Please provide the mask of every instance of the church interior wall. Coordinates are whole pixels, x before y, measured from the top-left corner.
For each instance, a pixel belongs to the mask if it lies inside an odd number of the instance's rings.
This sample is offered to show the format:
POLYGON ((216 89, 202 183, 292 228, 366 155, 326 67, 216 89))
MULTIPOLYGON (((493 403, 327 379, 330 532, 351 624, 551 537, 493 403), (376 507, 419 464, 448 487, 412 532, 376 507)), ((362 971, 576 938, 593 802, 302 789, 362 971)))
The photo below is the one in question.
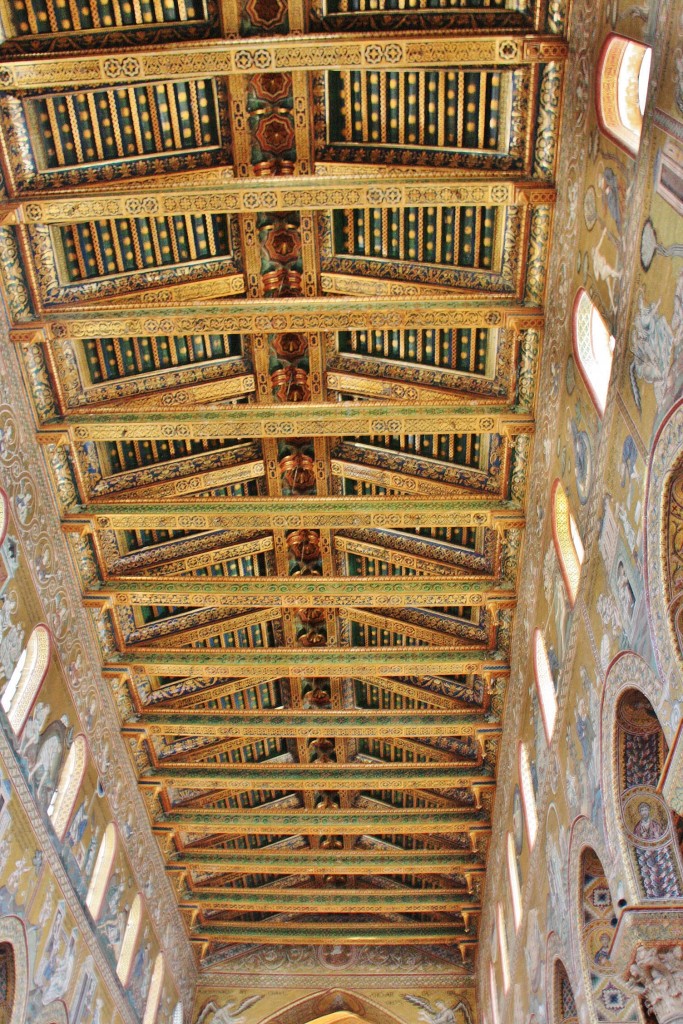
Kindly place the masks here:
MULTIPOLYGON (((550 274, 550 312, 555 324, 542 370, 554 405, 536 439, 535 470, 544 481, 531 508, 526 544, 539 544, 539 585, 528 587, 519 606, 509 701, 519 694, 518 728, 508 721, 507 758, 515 764, 518 741, 527 745, 538 818, 537 838, 531 851, 518 772, 499 791, 482 939, 479 973, 480 1002, 486 1022, 649 1021, 651 1009, 608 957, 619 915, 627 908, 656 901, 668 908, 680 903, 680 829, 676 832, 676 750, 662 783, 664 799, 646 786, 642 793, 659 839, 646 850, 642 839, 647 830, 621 790, 619 757, 643 758, 641 740, 627 740, 620 750, 616 718, 625 694, 641 691, 669 749, 675 745, 681 718, 681 650, 671 612, 681 580, 674 575, 680 556, 680 518, 669 514, 667 496, 683 445, 683 283, 680 169, 683 153, 683 96, 681 92, 681 14, 674 4, 574 6, 571 64, 576 86, 567 91, 558 217, 566 216, 567 241, 550 274), (595 70, 601 50, 611 32, 636 40, 654 49, 641 147, 635 159, 601 130, 596 111, 595 70), (606 408, 601 417, 577 367, 567 302, 585 288, 617 340, 606 408), (586 550, 576 603, 569 600, 553 540, 550 485, 560 479, 586 550), (559 706, 551 743, 547 742, 530 653, 534 628, 543 631, 559 706), (522 896, 520 925, 516 930, 504 848, 511 832, 522 896), (566 971, 575 1005, 562 1004, 556 974, 558 960, 566 971), (636 875, 640 862, 653 874, 647 898, 636 875), (661 869, 665 830, 670 842, 669 874, 661 869), (667 171, 677 165, 678 192, 666 187, 667 171), (570 137, 577 155, 567 152, 570 137)), ((660 938, 667 938, 666 923, 660 923, 660 938)))
MULTIPOLYGON (((118 842, 111 867, 103 876, 99 910, 93 918, 88 898, 106 828, 113 821, 107 791, 116 778, 98 773, 86 741, 84 770, 60 836, 49 813, 71 749, 83 738, 83 725, 74 706, 54 637, 45 623, 46 615, 32 577, 48 573, 52 554, 48 546, 32 565, 19 535, 34 513, 30 481, 24 481, 25 502, 15 502, 0 551, 0 684, 5 694, 19 660, 36 626, 48 639, 48 668, 38 686, 32 688, 24 724, 16 736, 3 705, 0 748, 0 947, 11 946, 14 954, 0 965, 10 979, 0 990, 9 996, 0 1010, 2 1024, 57 1024, 68 1017, 69 1024, 128 1024, 143 1019, 159 944, 143 894, 140 926, 133 944, 130 977, 123 986, 117 977, 117 966, 130 912, 139 887, 122 843, 118 842), (12 995, 15 1016, 7 1016, 12 995)), ((164 971, 156 1021, 171 1022, 179 994, 171 975, 164 971)))

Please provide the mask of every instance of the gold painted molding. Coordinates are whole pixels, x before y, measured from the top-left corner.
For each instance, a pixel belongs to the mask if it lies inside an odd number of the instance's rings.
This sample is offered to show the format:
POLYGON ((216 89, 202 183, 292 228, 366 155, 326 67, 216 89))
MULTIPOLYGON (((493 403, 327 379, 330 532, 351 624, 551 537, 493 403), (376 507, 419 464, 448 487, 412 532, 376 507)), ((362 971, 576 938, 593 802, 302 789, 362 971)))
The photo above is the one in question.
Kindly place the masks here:
POLYGON ((124 666, 163 675, 192 675, 197 678, 231 675, 258 678, 264 675, 286 674, 299 678, 310 676, 343 675, 360 671, 365 675, 381 674, 414 675, 453 673, 464 674, 478 671, 482 666, 503 667, 504 661, 497 665, 497 652, 475 652, 453 648, 410 647, 406 648, 263 648, 257 649, 223 648, 160 650, 140 647, 109 655, 105 667, 118 672, 124 666))
POLYGON ((16 326, 10 331, 11 340, 20 343, 64 339, 215 333, 276 333, 286 331, 321 331, 379 329, 486 327, 543 327, 543 311, 537 307, 507 306, 481 296, 469 300, 459 296, 445 297, 441 294, 417 303, 414 297, 286 297, 274 304, 268 300, 248 298, 233 299, 228 303, 209 302, 205 305, 179 305, 166 298, 163 304, 150 301, 147 295, 136 295, 133 309, 115 299, 109 301, 105 309, 102 305, 82 303, 76 307, 45 311, 44 318, 29 325, 16 326))
POLYGON ((186 183, 162 189, 151 182, 142 194, 139 189, 105 192, 99 189, 83 189, 73 194, 59 192, 59 196, 32 197, 11 204, 11 219, 29 224, 68 224, 108 218, 157 217, 204 214, 278 212, 362 207, 387 208, 475 205, 492 206, 551 204, 555 201, 555 190, 538 184, 479 180, 460 180, 454 183, 452 178, 387 182, 381 179, 301 177, 294 178, 228 178, 219 189, 186 183))
MULTIPOLYGON (((415 576, 397 577, 217 577, 205 579, 176 579, 165 575, 151 579, 139 577, 111 580, 85 592, 85 600, 92 605, 162 605, 229 608, 254 607, 297 608, 301 606, 333 608, 354 607, 386 609, 413 606, 427 607, 495 604, 514 605, 516 598, 514 591, 497 588, 492 580, 460 582, 457 577, 439 577, 435 579, 415 576)), ((207 552, 216 559, 216 552, 207 552)))
POLYGON ((234 763, 204 764, 179 762, 150 767, 138 780, 140 785, 157 789, 162 785, 179 785, 192 789, 209 791, 217 789, 222 791, 245 792, 251 789, 271 789, 307 792, 325 790, 346 792, 372 788, 383 789, 413 790, 417 787, 446 788, 494 782, 493 775, 483 767, 457 765, 450 762, 393 763, 377 761, 373 762, 353 762, 342 765, 331 763, 321 765, 280 762, 273 764, 234 763))
POLYGON ((488 722, 482 714, 459 714, 453 711, 412 711, 344 710, 318 712, 295 710, 260 710, 244 712, 160 711, 146 711, 123 725, 123 731, 128 734, 145 733, 150 735, 227 737, 283 738, 331 736, 340 737, 369 737, 404 736, 411 737, 476 736, 482 732, 499 734, 502 726, 488 722))
POLYGON ((168 44, 162 47, 138 48, 80 56, 65 54, 7 60, 0 63, 0 86, 4 90, 87 87, 114 85, 129 86, 139 82, 183 80, 257 72, 325 70, 329 69, 376 70, 421 67, 510 66, 566 59, 568 45, 558 37, 535 35, 488 35, 466 36, 460 33, 440 32, 434 36, 341 34, 289 36, 275 36, 250 42, 242 38, 168 44))
POLYGON ((93 502, 65 516, 66 526, 96 529, 224 529, 261 528, 272 529, 327 528, 334 529, 370 527, 400 529, 427 526, 492 527, 505 529, 524 527, 525 516, 518 503, 496 499, 439 499, 368 497, 338 498, 236 498, 171 500, 164 502, 129 500, 93 502))
POLYGON ((170 412, 102 411, 72 414, 54 428, 59 432, 68 427, 76 441, 208 439, 329 436, 355 436, 369 434, 455 433, 496 433, 508 436, 534 432, 533 416, 500 406, 484 408, 468 405, 436 405, 416 409, 402 403, 382 404, 351 402, 325 404, 294 403, 265 406, 204 406, 201 411, 177 410, 170 412))

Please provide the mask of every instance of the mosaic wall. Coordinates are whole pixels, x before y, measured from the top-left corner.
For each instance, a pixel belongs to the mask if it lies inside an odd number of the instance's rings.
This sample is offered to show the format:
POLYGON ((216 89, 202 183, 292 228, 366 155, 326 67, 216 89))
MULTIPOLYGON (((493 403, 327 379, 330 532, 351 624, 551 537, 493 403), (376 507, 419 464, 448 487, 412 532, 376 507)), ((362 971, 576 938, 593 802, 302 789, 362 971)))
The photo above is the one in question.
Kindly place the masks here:
POLYGON ((656 792, 669 750, 674 746, 683 710, 680 629, 681 561, 680 458, 683 447, 683 178, 683 61, 681 8, 654 0, 640 5, 611 0, 601 4, 577 2, 574 7, 557 214, 565 235, 564 251, 556 253, 549 281, 548 335, 540 391, 548 400, 539 414, 521 597, 513 651, 513 680, 500 773, 501 777, 480 958, 480 1001, 487 1023, 652 1021, 648 1006, 611 965, 608 952, 623 907, 654 900, 674 908, 681 904, 680 743, 671 756, 663 794, 656 792), (595 72, 603 45, 611 32, 651 45, 653 56, 641 147, 635 159, 600 128, 596 111, 595 72), (579 370, 572 344, 571 312, 577 292, 583 287, 596 305, 617 344, 606 407, 601 416, 579 370), (577 599, 570 601, 553 537, 550 490, 554 480, 561 480, 585 550, 577 599), (543 632, 558 710, 551 744, 547 739, 529 652, 535 627, 543 632), (532 850, 524 823, 524 783, 517 771, 519 739, 526 745, 531 768, 525 796, 537 804, 538 830, 532 850), (515 870, 521 880, 521 922, 516 930, 504 846, 509 831, 515 839, 515 870), (502 903, 510 982, 506 993, 495 911, 502 903))
MULTIPOLYGON (((116 777, 99 778, 83 738, 81 722, 70 699, 65 677, 31 576, 48 573, 51 559, 49 546, 31 566, 16 529, 18 520, 11 518, 0 551, 0 689, 4 698, 0 718, 0 997, 0 1021, 10 1023, 67 1021, 71 1024, 130 1024, 143 1018, 159 944, 143 900, 142 919, 131 952, 130 977, 124 989, 115 973, 124 936, 138 886, 122 845, 118 844, 111 869, 102 879, 101 909, 94 920, 86 903, 105 831, 112 819, 107 790, 116 777), (36 625, 44 643, 47 671, 38 688, 29 692, 24 723, 14 731, 9 691, 15 670, 25 648, 31 651, 29 640, 36 625), (66 814, 61 842, 56 834, 57 792, 71 750, 85 749, 85 766, 70 812, 66 814)), ((163 978, 156 1022, 170 1024, 179 998, 170 977, 163 978)), ((16 513, 25 522, 32 514, 32 492, 26 487, 26 502, 15 502, 16 513)))

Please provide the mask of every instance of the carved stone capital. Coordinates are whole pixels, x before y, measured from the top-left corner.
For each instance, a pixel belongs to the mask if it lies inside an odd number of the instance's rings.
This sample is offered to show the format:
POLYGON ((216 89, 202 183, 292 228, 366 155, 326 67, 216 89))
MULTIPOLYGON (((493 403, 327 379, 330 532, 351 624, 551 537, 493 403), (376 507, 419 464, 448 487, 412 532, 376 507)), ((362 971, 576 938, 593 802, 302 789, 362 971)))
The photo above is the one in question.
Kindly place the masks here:
POLYGON ((654 1014, 659 1024, 683 1024, 683 940, 675 941, 673 936, 683 936, 683 910, 663 905, 631 908, 623 911, 616 929, 609 958, 623 974, 633 991, 642 997, 647 1009, 654 1014))

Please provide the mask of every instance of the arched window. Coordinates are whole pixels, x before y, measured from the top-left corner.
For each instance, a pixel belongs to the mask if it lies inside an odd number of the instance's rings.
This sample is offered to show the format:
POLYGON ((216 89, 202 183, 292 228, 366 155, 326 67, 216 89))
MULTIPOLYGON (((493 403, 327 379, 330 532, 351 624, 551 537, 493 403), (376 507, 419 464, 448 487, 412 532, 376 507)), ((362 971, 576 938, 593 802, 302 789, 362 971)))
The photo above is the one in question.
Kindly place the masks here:
POLYGON ((585 289, 581 288, 577 293, 573 311, 572 334, 574 356, 582 377, 600 417, 604 413, 611 373, 615 342, 607 324, 585 289))
POLYGON ((16 969, 13 945, 9 942, 1 942, 0 947, 0 1024, 10 1024, 14 1010, 16 982, 16 969))
POLYGON ((9 522, 9 503, 6 493, 0 488, 0 546, 3 544, 6 534, 9 522))
POLYGON ((506 849, 508 876, 513 912, 515 931, 518 931, 522 918, 522 902, 520 881, 513 835, 510 831, 507 836, 507 844, 506 849))
POLYGON ((183 1010, 182 1003, 179 1001, 174 1008, 172 1020, 172 1024, 183 1024, 183 1010))
POLYGON ((600 860, 592 849, 586 847, 581 856, 581 940, 582 962, 587 984, 585 989, 593 1003, 596 1021, 617 1019, 625 1024, 637 1024, 641 1019, 635 997, 610 963, 609 950, 614 933, 614 910, 611 892, 600 860))
POLYGON ((155 960, 152 976, 143 1019, 143 1024, 154 1024, 156 1017, 161 997, 164 972, 163 954, 158 953, 155 960))
POLYGON ((85 739, 83 735, 78 735, 73 741, 62 770, 58 785, 51 799, 47 813, 51 819, 54 830, 60 840, 64 838, 77 798, 84 776, 86 765, 87 748, 85 739))
POLYGON ((137 943, 142 922, 142 900, 139 894, 136 894, 131 907, 126 926, 116 970, 120 981, 125 987, 128 983, 133 962, 134 953, 137 943))
POLYGON ((498 903, 496 907, 496 916, 501 968, 503 979, 503 991, 507 995, 510 985, 510 978, 509 959, 505 919, 502 903, 498 903))
POLYGON ((51 651, 51 640, 48 628, 41 624, 35 627, 3 693, 0 703, 14 732, 17 737, 23 729, 34 701, 37 696, 48 669, 51 651))
POLYGON ((650 74, 652 52, 650 47, 613 33, 607 39, 598 62, 598 82, 596 92, 597 112, 601 130, 634 157, 639 148, 650 74))
POLYGON ((545 643, 542 631, 537 628, 534 632, 534 646, 533 655, 534 675, 547 742, 551 744, 555 726, 558 708, 555 686, 545 643))
POLYGON ((535 795, 528 752, 526 744, 520 742, 519 749, 519 771, 524 815, 530 849, 533 849, 538 829, 538 822, 535 795))
POLYGON ((117 850, 118 842, 116 827, 113 823, 109 823, 106 828, 99 848, 86 899, 86 905, 91 915, 96 922, 99 918, 117 850))
POLYGON ((555 963, 554 994, 554 1021, 558 1024, 579 1024, 574 995, 566 970, 558 959, 555 963))
POLYGON ((585 557, 585 552, 575 519, 570 510, 566 493, 560 481, 556 479, 552 492, 552 518, 554 542, 563 577, 570 602, 573 607, 577 595, 582 565, 585 557))
POLYGON ((500 1024, 500 1017, 498 1001, 498 996, 496 982, 494 965, 490 961, 489 966, 489 982, 491 1005, 493 1020, 494 1024, 500 1024))
POLYGON ((658 790, 659 779, 668 754, 667 744, 655 712, 647 698, 637 689, 626 690, 619 700, 616 719, 621 816, 626 836, 629 858, 642 899, 659 901, 674 900, 679 902, 683 896, 683 863, 676 827, 679 823, 658 790))

